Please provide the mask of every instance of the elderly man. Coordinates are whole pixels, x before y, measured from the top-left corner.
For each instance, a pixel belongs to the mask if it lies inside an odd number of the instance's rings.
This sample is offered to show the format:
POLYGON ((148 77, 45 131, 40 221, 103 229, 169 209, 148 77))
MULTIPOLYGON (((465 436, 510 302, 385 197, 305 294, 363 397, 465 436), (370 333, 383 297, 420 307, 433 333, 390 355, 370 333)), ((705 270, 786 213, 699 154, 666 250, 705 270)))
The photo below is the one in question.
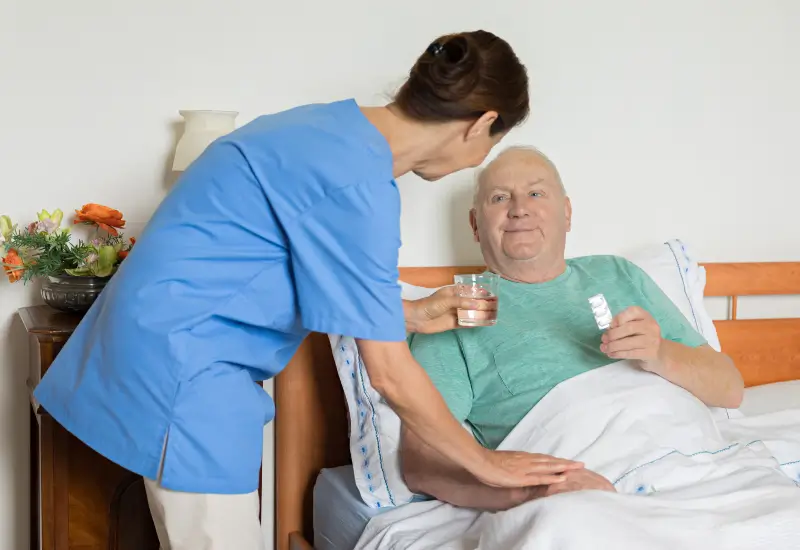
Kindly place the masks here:
MULTIPOLYGON (((616 256, 590 256, 565 260, 565 241, 571 225, 572 207, 556 168, 542 153, 530 148, 511 148, 495 159, 478 178, 470 223, 489 271, 499 274, 500 313, 497 326, 413 336, 411 343, 412 354, 428 373, 458 420, 469 424, 477 439, 487 448, 496 448, 517 424, 551 389, 565 380, 622 359, 635 360, 640 367, 686 389, 709 406, 738 408, 743 395, 743 380, 730 359, 708 346, 659 287, 638 267, 616 256), (616 317, 601 338, 586 300, 597 293, 604 293, 616 317)), ((564 473, 565 481, 553 485, 523 489, 505 489, 486 486, 433 451, 408 431, 403 432, 401 450, 404 475, 411 489, 457 506, 488 510, 504 510, 535 498, 563 492, 591 489, 615 490, 608 480, 585 468, 564 473)))

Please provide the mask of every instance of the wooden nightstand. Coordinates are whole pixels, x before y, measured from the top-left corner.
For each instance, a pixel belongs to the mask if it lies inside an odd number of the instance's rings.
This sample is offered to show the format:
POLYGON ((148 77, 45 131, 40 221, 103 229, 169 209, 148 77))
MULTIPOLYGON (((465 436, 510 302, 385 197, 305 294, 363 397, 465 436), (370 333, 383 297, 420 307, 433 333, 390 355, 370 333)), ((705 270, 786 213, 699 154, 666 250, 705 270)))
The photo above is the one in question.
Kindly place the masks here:
POLYGON ((157 550, 159 545, 149 510, 141 477, 128 471, 109 461, 86 446, 63 428, 33 399, 32 392, 80 321, 81 316, 57 311, 47 306, 21 308, 18 312, 30 337, 31 347, 31 363, 29 367, 28 390, 31 401, 31 550, 157 550))

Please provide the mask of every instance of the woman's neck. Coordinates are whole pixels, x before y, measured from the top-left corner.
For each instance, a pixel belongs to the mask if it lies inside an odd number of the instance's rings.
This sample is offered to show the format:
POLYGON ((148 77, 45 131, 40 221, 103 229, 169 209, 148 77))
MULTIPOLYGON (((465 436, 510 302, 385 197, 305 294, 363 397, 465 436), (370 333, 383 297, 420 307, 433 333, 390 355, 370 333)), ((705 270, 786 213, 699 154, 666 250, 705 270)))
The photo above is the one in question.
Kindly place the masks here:
POLYGON ((413 170, 435 156, 451 136, 452 131, 448 124, 428 124, 412 120, 404 115, 391 104, 383 107, 361 107, 362 113, 385 138, 392 152, 394 166, 393 171, 395 179, 413 170))

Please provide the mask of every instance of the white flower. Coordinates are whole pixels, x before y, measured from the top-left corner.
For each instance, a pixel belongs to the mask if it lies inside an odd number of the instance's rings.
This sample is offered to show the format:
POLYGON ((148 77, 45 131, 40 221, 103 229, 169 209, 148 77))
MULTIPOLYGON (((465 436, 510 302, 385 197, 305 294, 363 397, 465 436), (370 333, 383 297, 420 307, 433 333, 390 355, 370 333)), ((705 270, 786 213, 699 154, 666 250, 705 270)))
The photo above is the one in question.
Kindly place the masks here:
POLYGON ((51 233, 57 229, 58 225, 53 220, 49 219, 45 219, 40 221, 36 223, 36 233, 51 233))

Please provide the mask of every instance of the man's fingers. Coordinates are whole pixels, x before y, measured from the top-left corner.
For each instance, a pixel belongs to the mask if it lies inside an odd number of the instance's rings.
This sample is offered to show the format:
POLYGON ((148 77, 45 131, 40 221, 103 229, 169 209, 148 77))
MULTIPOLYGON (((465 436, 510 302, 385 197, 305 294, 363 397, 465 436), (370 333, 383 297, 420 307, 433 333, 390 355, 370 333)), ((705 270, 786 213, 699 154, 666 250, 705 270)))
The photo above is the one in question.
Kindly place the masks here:
POLYGON ((610 328, 602 335, 602 342, 607 343, 631 336, 636 333, 636 329, 635 322, 632 322, 623 324, 623 325, 610 328))
POLYGON ((607 354, 610 358, 617 359, 626 360, 640 360, 644 361, 648 358, 645 350, 638 349, 636 350, 627 351, 611 352, 607 354))
POLYGON ((602 335, 602 340, 604 343, 608 343, 635 335, 644 334, 645 324, 643 321, 631 321, 619 326, 609 329, 602 335))
POLYGON ((633 306, 626 309, 614 316, 611 327, 613 328, 621 326, 632 321, 644 320, 647 314, 643 309, 637 306, 633 306))
POLYGON ((566 476, 562 475, 540 475, 532 479, 533 485, 551 485, 555 484, 562 483, 566 480, 566 476))
POLYGON ((632 351, 637 350, 643 350, 647 348, 647 337, 640 335, 636 335, 613 341, 608 343, 604 343, 601 347, 601 351, 607 354, 632 351))

